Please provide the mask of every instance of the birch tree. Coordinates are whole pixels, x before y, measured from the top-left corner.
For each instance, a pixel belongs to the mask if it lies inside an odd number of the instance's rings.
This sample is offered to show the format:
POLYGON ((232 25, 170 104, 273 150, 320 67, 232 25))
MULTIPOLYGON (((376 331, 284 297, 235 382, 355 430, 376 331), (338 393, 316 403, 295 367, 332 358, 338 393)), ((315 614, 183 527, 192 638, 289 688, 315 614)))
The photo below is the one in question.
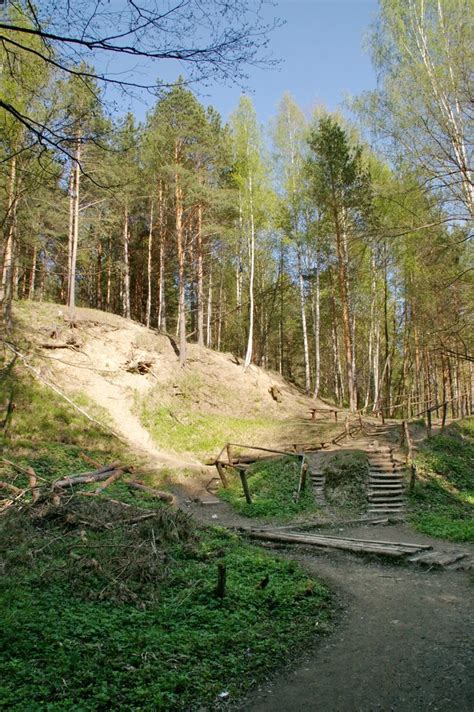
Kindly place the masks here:
POLYGON ((424 173, 449 204, 452 217, 473 218, 474 212, 473 156, 472 69, 474 62, 474 14, 471 0, 381 0, 379 16, 371 34, 371 46, 374 65, 380 76, 380 89, 364 96, 356 103, 362 116, 384 140, 383 147, 387 148, 387 136, 392 142, 392 149, 424 173))
POLYGON ((268 189, 265 166, 263 160, 263 150, 262 137, 255 111, 251 101, 248 97, 242 96, 237 109, 231 117, 230 124, 233 146, 233 178, 238 190, 239 209, 238 230, 241 237, 246 243, 247 247, 248 283, 248 321, 247 342, 244 363, 244 369, 248 368, 252 360, 254 343, 255 287, 256 244, 258 231, 263 225, 265 221, 265 206, 268 189))

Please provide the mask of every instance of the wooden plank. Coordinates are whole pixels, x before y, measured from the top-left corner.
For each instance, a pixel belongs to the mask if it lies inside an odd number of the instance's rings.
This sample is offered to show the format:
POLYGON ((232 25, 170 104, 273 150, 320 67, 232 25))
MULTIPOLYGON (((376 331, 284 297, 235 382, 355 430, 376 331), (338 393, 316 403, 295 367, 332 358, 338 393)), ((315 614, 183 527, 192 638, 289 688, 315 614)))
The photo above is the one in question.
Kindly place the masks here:
POLYGON ((392 545, 383 547, 379 547, 368 544, 358 543, 347 541, 329 541, 321 537, 309 537, 301 535, 286 534, 271 532, 261 532, 249 530, 245 533, 252 538, 267 541, 273 541, 281 543, 289 543, 339 549, 358 553, 362 553, 384 555, 395 558, 399 558, 415 552, 414 548, 405 548, 392 545))

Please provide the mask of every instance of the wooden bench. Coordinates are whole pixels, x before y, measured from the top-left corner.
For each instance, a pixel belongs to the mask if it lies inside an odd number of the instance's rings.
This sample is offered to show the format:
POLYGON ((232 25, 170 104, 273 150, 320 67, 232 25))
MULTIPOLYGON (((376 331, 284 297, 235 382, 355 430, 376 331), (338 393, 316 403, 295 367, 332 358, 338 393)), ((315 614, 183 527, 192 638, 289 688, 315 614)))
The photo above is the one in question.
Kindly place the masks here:
POLYGON ((344 411, 338 409, 322 408, 312 408, 308 410, 311 414, 311 420, 316 420, 316 414, 328 414, 326 413, 334 414, 334 418, 336 423, 338 420, 338 413, 340 413, 344 411))

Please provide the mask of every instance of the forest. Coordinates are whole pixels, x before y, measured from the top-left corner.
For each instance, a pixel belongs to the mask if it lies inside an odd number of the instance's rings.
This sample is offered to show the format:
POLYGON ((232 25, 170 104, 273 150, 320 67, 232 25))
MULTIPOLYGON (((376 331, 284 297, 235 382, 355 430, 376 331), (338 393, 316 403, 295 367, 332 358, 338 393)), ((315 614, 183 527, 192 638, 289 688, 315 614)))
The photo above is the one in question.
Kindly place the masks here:
POLYGON ((473 0, 0 0, 0 710, 144 710, 150 712, 352 712, 353 710, 472 712, 473 465, 474 460, 473 294, 473 0), (262 125, 260 92, 251 93, 257 70, 268 77, 301 48, 287 45, 279 58, 279 32, 300 41, 312 97, 321 92, 331 107, 303 101, 300 84, 278 84, 279 101, 262 125), (359 44, 359 17, 377 9, 365 36, 375 78, 336 109, 324 79, 350 85, 346 41, 359 44), (211 103, 204 98, 209 87, 234 88, 235 106, 226 114, 216 93, 211 103), (318 62, 322 34, 337 52, 340 65, 318 62))
POLYGON ((10 23, 2 24, 1 195, 2 248, 0 301, 4 326, 8 326, 13 300, 26 299, 87 306, 119 313, 177 338, 181 365, 185 366, 187 341, 235 354, 247 368, 251 363, 275 370, 310 394, 359 410, 411 417, 431 406, 447 402, 453 417, 471 413, 472 405, 470 220, 473 214, 472 149, 471 21, 466 1, 442 3, 384 2, 370 41, 381 88, 351 101, 352 121, 318 106, 308 115, 285 93, 269 126, 260 125, 250 97, 244 94, 226 124, 212 106, 204 106, 184 79, 156 90, 156 100, 143 122, 110 110, 103 81, 91 65, 65 66, 48 45, 48 62, 40 52, 44 37, 23 31, 36 26, 34 8, 28 3, 10 4, 10 23))

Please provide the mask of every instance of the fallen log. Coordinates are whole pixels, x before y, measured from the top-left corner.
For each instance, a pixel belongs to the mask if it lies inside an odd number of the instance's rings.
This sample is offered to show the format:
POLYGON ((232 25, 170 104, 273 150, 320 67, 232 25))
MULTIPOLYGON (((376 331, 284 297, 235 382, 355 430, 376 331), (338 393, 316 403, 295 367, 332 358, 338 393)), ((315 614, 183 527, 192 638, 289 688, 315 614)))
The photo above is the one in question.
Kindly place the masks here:
POLYGON ((74 486, 80 484, 86 484, 103 480, 105 480, 110 476, 112 472, 118 469, 128 470, 130 468, 123 468, 117 463, 106 466, 94 471, 76 475, 72 475, 58 480, 53 483, 53 488, 62 488, 70 486, 74 486))
POLYGON ((355 540, 348 540, 325 537, 312 537, 296 534, 288 534, 250 530, 246 530, 245 534, 251 538, 265 541, 282 543, 287 544, 297 544, 301 545, 340 549, 356 553, 375 554, 389 556, 393 558, 399 558, 413 553, 422 547, 415 548, 413 545, 407 546, 400 546, 392 542, 390 545, 378 545, 374 542, 366 543, 355 540))
POLYGON ((132 482, 127 482, 127 486, 132 489, 136 489, 147 493, 163 501, 170 503, 174 503, 174 497, 171 493, 159 490, 142 484, 138 482, 130 481, 132 482))
POLYGON ((80 351, 80 345, 76 343, 71 342, 71 343, 66 342, 62 343, 51 343, 47 342, 45 343, 41 343, 40 346, 41 348, 50 350, 59 349, 70 349, 76 351, 80 351))

